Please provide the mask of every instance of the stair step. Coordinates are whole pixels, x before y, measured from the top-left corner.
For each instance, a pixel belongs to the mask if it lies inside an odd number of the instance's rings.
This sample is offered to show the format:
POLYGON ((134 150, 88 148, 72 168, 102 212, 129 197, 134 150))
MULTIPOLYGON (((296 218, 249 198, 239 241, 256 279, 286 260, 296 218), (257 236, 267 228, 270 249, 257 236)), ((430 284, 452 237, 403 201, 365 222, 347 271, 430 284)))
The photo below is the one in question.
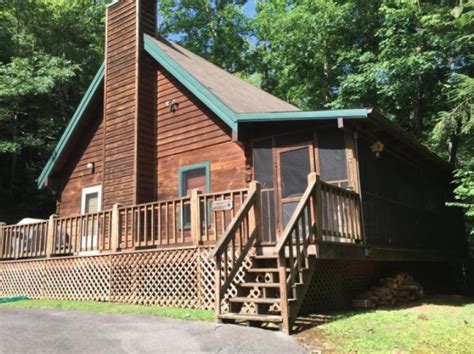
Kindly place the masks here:
POLYGON ((282 322, 282 320, 281 316, 273 315, 251 315, 247 314, 227 313, 229 314, 224 314, 218 315, 218 319, 231 320, 253 321, 265 322, 269 322, 278 323, 282 322))
POLYGON ((249 267, 248 272, 253 273, 275 273, 279 272, 279 269, 277 268, 250 268, 249 267))
POLYGON ((280 303, 280 299, 278 298, 256 298, 238 297, 234 297, 236 298, 231 298, 230 297, 229 302, 238 303, 254 303, 269 304, 280 303))
MULTIPOLYGON (((248 271, 250 273, 275 273, 279 272, 279 269, 277 268, 249 268, 248 271)), ((308 270, 307 266, 300 269, 300 272, 308 270)), ((290 268, 286 268, 286 272, 290 272, 290 268)))
POLYGON ((257 255, 253 256, 253 258, 258 259, 277 259, 278 257, 278 255, 269 254, 267 255, 257 255))
POLYGON ((248 283, 243 283, 239 285, 242 287, 262 287, 275 288, 279 288, 281 284, 277 283, 269 283, 251 282, 246 282, 248 283))

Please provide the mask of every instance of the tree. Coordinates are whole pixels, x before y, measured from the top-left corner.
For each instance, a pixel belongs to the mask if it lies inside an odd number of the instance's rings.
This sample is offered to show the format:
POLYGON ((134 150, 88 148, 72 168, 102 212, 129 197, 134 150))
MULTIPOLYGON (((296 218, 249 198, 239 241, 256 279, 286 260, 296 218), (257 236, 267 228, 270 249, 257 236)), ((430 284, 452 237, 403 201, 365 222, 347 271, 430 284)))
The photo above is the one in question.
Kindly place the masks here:
POLYGON ((249 40, 250 32, 249 21, 243 12, 243 7, 248 0, 163 0, 158 2, 160 15, 159 22, 160 33, 164 36, 169 36, 178 43, 201 56, 233 73, 248 71, 249 67, 250 45, 249 40))
POLYGON ((57 0, 44 0, 30 1, 8 0, 3 2, 0 12, 0 37, 2 41, 2 50, 0 56, 0 162, 2 166, 0 173, 0 220, 12 222, 26 215, 46 216, 54 210, 54 200, 47 191, 38 192, 35 181, 92 77, 103 59, 103 30, 104 5, 82 0, 73 2, 57 0))

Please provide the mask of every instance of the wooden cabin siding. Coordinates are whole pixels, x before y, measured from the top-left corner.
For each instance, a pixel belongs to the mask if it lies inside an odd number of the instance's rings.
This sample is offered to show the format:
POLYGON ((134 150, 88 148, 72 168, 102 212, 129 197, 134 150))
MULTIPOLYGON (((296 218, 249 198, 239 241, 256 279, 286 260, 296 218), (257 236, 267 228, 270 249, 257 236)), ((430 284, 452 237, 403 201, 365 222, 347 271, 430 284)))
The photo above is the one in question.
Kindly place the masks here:
POLYGON ((133 204, 135 200, 135 156, 136 134, 135 120, 136 114, 136 89, 137 37, 136 25, 137 21, 135 1, 122 1, 109 7, 107 15, 106 46, 105 100, 105 111, 104 168, 103 207, 108 209, 115 203, 120 203, 126 205, 133 204))
POLYGON ((81 210, 81 201, 82 189, 86 187, 102 184, 103 174, 103 150, 104 130, 103 107, 100 103, 91 113, 91 117, 89 121, 88 128, 83 130, 80 141, 78 141, 74 147, 75 152, 65 165, 63 169, 63 183, 60 190, 60 195, 59 204, 57 212, 62 216, 79 214, 81 210), (94 163, 94 170, 92 171, 86 167, 89 162, 94 163))
POLYGON ((232 141, 232 134, 230 129, 209 111, 189 92, 163 69, 159 67, 157 85, 157 127, 156 131, 157 157, 157 183, 158 199, 173 198, 178 197, 178 172, 180 167, 205 162, 210 162, 211 190, 215 192, 233 189, 244 188, 246 184, 246 162, 244 148, 237 143, 232 141), (172 112, 166 102, 174 99, 180 104, 176 111, 172 112))

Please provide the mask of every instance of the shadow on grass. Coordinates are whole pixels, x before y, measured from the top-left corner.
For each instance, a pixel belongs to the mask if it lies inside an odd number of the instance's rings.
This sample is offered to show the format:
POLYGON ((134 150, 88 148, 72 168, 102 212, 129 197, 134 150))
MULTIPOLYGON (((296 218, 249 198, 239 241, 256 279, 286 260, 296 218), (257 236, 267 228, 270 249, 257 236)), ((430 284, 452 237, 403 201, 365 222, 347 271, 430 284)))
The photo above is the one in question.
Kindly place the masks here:
POLYGON ((428 296, 423 299, 394 307, 383 307, 371 309, 350 309, 339 311, 307 314, 298 316, 295 322, 292 330, 295 334, 332 322, 352 317, 358 315, 380 311, 395 311, 431 305, 438 306, 445 306, 462 307, 470 304, 474 304, 474 297, 468 297, 460 295, 453 294, 449 295, 436 295, 428 296))

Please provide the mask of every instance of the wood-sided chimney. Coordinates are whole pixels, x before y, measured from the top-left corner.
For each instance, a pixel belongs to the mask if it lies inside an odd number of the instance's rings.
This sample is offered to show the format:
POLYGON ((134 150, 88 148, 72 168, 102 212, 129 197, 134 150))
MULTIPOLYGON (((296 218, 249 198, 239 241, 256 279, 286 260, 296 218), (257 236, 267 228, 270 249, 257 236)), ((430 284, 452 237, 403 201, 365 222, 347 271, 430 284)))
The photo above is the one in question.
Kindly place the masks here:
POLYGON ((153 93, 156 81, 153 81, 153 73, 143 73, 153 67, 143 49, 143 32, 155 36, 156 28, 156 0, 120 0, 108 5, 106 16, 106 34, 105 55, 106 61, 104 87, 104 115, 105 119, 104 150, 103 208, 108 208, 117 203, 129 205, 152 200, 155 196, 154 185, 155 171, 154 160, 154 114, 153 101, 149 99, 153 93))

